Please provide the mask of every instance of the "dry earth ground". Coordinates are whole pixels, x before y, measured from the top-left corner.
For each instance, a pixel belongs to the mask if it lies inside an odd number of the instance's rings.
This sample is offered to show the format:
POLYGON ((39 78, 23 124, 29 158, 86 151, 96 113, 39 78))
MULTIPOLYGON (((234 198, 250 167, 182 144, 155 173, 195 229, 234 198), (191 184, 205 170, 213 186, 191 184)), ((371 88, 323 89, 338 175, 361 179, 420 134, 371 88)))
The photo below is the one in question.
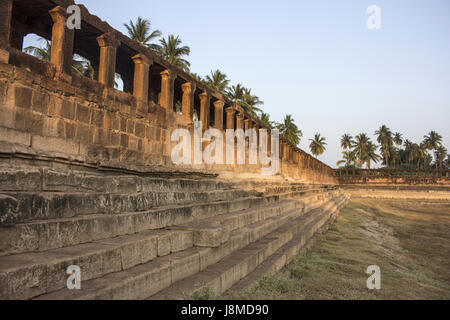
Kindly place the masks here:
MULTIPOLYGON (((225 295, 220 299, 314 299, 450 299, 450 201, 353 199, 346 208, 342 210, 339 217, 326 234, 319 236, 315 245, 311 251, 299 254, 293 262, 280 272, 265 277, 246 291, 236 294, 225 295), (367 279, 366 268, 371 265, 378 265, 381 269, 381 290, 368 290, 366 284, 367 279)), ((201 299, 212 298, 211 293, 206 292, 193 298, 201 299)))

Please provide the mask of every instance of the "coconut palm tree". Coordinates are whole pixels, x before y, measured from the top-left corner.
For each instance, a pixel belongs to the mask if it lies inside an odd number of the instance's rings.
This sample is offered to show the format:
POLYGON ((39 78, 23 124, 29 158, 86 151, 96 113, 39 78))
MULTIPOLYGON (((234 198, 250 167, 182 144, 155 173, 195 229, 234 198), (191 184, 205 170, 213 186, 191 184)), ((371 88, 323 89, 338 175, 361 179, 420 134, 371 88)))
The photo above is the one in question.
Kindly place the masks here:
POLYGON ((348 150, 350 151, 344 151, 343 154, 343 160, 341 160, 337 162, 337 166, 342 166, 344 163, 346 168, 353 166, 356 161, 356 158, 355 153, 356 152, 348 150))
POLYGON ((182 42, 179 36, 169 35, 167 39, 161 39, 159 48, 157 49, 157 53, 164 59, 168 62, 182 69, 187 72, 189 72, 190 64, 184 57, 189 55, 191 51, 188 46, 182 46, 182 42))
POLYGON ((401 146, 403 143, 403 137, 401 133, 397 132, 395 133, 394 133, 393 137, 393 141, 397 146, 401 146))
POLYGON ((231 80, 227 79, 227 75, 218 70, 213 71, 215 72, 211 71, 211 74, 206 77, 206 83, 213 89, 223 94, 224 94, 227 88, 230 81, 231 80))
POLYGON ((378 162, 380 158, 378 154, 376 153, 377 147, 370 139, 367 134, 363 133, 356 136, 355 139, 354 151, 357 159, 357 163, 361 168, 365 164, 370 169, 371 162, 378 162))
POLYGON ((435 151, 436 167, 442 168, 445 166, 444 161, 447 155, 447 150, 443 145, 439 146, 437 150, 435 151))
POLYGON ((263 110, 258 107, 259 106, 264 104, 264 102, 260 100, 258 96, 252 94, 251 89, 244 88, 243 91, 244 94, 242 99, 240 102, 242 107, 249 113, 254 116, 257 116, 257 113, 262 111, 263 110))
MULTIPOLYGON (((95 74, 94 69, 91 64, 88 60, 78 55, 74 54, 72 61, 72 71, 79 74, 93 79, 95 74)), ((46 41, 43 47, 28 46, 23 51, 34 56, 42 60, 50 61, 51 57, 51 42, 43 38, 40 38, 39 41, 46 41)))
POLYGON ((286 115, 283 123, 277 124, 277 128, 279 131, 281 136, 288 140, 292 145, 297 146, 300 142, 300 138, 304 136, 303 135, 302 131, 298 129, 297 125, 295 124, 293 119, 291 115, 286 115))
POLYGON ((45 43, 43 47, 28 46, 23 51, 34 56, 42 60, 49 61, 50 61, 51 51, 51 42, 45 39, 39 37, 38 41, 46 40, 45 41, 45 43))
POLYGON ((261 113, 259 117, 260 121, 269 128, 272 129, 274 128, 274 122, 270 120, 270 115, 266 113, 262 112, 261 113))
POLYGON ((375 132, 375 135, 377 135, 377 142, 380 144, 381 148, 380 148, 383 159, 386 166, 389 167, 389 164, 390 152, 392 148, 393 144, 392 133, 390 129, 385 125, 384 125, 380 127, 380 129, 375 132))
POLYGON ((227 90, 226 95, 229 99, 236 103, 240 102, 243 99, 244 95, 244 90, 245 88, 240 83, 232 86, 227 90))
POLYGON ((325 152, 327 143, 325 141, 327 140, 323 137, 318 133, 316 133, 314 139, 313 139, 308 140, 311 142, 309 147, 310 147, 311 152, 316 158, 321 155, 325 152))
MULTIPOLYGON (((434 151, 436 152, 438 148, 442 145, 442 136, 437 133, 438 132, 432 131, 429 134, 424 136, 424 140, 423 142, 426 146, 429 151, 434 151)), ((437 164, 436 158, 435 158, 436 166, 437 164)))
POLYGON ((341 139, 341 147, 346 150, 351 149, 355 143, 352 136, 348 134, 344 134, 341 139))
POLYGON ((129 37, 135 41, 151 49, 156 52, 159 50, 159 46, 156 44, 149 43, 157 38, 162 36, 162 32, 158 30, 151 32, 151 24, 150 20, 138 17, 135 23, 131 19, 129 24, 124 23, 124 27, 127 29, 129 37))

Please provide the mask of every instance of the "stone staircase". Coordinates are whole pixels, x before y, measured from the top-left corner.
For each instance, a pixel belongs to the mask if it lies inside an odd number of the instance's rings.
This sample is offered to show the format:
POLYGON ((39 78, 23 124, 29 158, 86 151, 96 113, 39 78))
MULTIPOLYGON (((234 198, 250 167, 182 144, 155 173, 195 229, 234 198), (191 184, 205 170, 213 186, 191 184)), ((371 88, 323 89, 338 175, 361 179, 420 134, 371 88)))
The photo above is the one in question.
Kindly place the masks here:
POLYGON ((292 257, 321 228, 336 216, 339 209, 346 204, 348 197, 338 189, 298 184, 267 183, 263 188, 241 188, 240 184, 220 181, 213 176, 186 175, 172 178, 90 170, 74 170, 2 165, 0 171, 0 299, 179 299, 208 286, 218 293, 224 292, 258 268, 277 258, 278 265, 288 261, 285 251, 289 248, 292 257), (82 290, 66 290, 67 266, 76 265, 81 268, 82 290))

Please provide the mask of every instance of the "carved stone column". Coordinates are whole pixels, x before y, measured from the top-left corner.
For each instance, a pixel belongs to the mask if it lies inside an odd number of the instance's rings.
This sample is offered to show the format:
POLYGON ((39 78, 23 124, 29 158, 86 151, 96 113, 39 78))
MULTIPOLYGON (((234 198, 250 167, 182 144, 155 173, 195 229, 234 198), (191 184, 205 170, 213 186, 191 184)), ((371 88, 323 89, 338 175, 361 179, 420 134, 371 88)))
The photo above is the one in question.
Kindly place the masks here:
POLYGON ((209 113, 211 96, 208 92, 204 92, 199 95, 200 101, 200 120, 202 123, 203 131, 207 131, 209 124, 209 113))
MULTIPOLYGON (((233 107, 229 107, 227 108, 226 109, 226 120, 227 124, 226 125, 226 129, 233 130, 234 130, 235 126, 235 109, 233 107)), ((235 128, 239 129, 239 127, 237 127, 235 128)), ((237 126, 237 122, 236 121, 236 124, 237 126)), ((237 118, 236 120, 237 121, 237 118)))
POLYGON ((51 63, 56 67, 57 72, 68 74, 71 74, 73 56, 74 36, 74 30, 69 30, 66 26, 67 13, 65 9, 59 6, 49 11, 49 12, 53 21, 52 34, 51 56, 50 59, 51 63))
POLYGON ((117 49, 120 45, 120 41, 116 39, 110 34, 105 34, 97 37, 97 41, 100 47, 100 59, 98 75, 98 81, 110 89, 114 87, 115 74, 116 68, 116 57, 117 49))
POLYGON ((134 56, 133 55, 132 59, 135 65, 133 85, 133 94, 136 98, 145 102, 148 102, 149 82, 149 73, 150 67, 154 62, 146 56, 142 54, 138 54, 134 56))
POLYGON ((244 129, 244 114, 241 112, 237 112, 236 117, 236 129, 244 129))
POLYGON ((176 73, 168 69, 161 72, 161 94, 160 105, 168 111, 173 111, 174 107, 174 86, 175 80, 177 76, 176 73))
POLYGON ((214 102, 214 106, 215 114, 214 112, 215 117, 214 122, 214 127, 219 130, 223 130, 223 115, 224 101, 220 100, 218 100, 214 102))
POLYGON ((187 82, 182 85, 183 96, 182 97, 182 112, 186 120, 186 124, 188 125, 192 125, 193 121, 194 99, 195 92, 196 88, 196 84, 193 82, 187 82))

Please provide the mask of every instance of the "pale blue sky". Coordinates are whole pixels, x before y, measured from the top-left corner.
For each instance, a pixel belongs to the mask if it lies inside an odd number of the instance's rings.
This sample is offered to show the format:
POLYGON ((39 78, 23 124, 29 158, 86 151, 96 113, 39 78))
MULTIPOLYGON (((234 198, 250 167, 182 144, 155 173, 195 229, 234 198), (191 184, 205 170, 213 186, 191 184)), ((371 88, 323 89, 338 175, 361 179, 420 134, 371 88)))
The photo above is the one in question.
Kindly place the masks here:
POLYGON ((327 138, 328 150, 320 159, 333 167, 341 157, 340 136, 345 133, 355 134, 366 132, 371 135, 381 124, 386 124, 394 131, 400 131, 409 139, 418 142, 433 128, 443 135, 445 147, 450 147, 450 0, 313 0, 307 1, 289 0, 228 0, 224 1, 186 0, 155 1, 151 0, 77 0, 115 28, 125 33, 123 23, 140 16, 150 19, 153 27, 161 30, 164 35, 177 34, 191 49, 191 71, 204 75, 217 68, 227 74, 234 84, 241 83, 248 87, 265 102, 264 110, 272 116, 273 120, 281 121, 285 114, 292 114, 304 134, 300 147, 308 151, 308 141, 317 131, 327 138), (381 8, 382 29, 378 31, 366 29, 367 11, 369 5, 377 5, 381 8))

